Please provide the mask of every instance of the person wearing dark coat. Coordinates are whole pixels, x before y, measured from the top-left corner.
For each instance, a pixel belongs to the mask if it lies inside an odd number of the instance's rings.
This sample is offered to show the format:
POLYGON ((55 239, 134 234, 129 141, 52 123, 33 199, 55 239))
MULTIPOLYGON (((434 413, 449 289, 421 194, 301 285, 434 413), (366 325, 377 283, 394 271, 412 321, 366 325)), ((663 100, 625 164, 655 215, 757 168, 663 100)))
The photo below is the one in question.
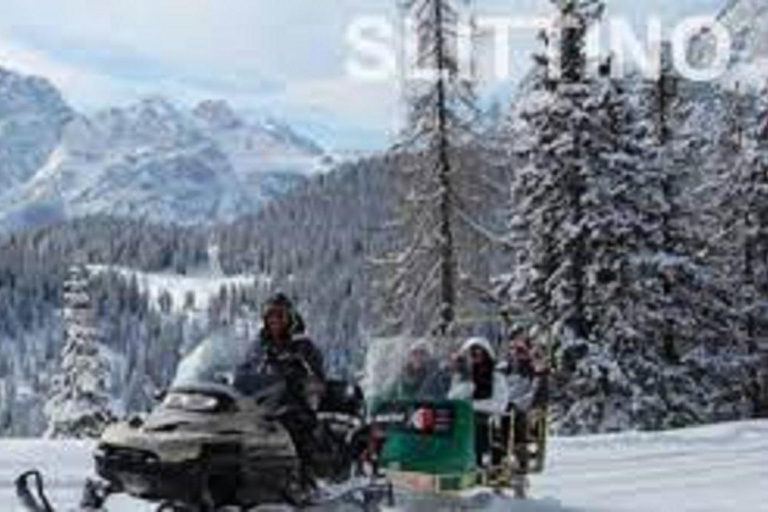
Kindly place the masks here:
POLYGON ((292 436, 303 465, 304 477, 310 480, 315 471, 311 468, 316 465, 313 457, 319 452, 318 447, 321 442, 316 411, 324 391, 325 379, 323 355, 306 334, 303 320, 291 301, 284 294, 277 294, 264 304, 262 312, 263 326, 247 360, 241 371, 280 375, 285 377, 288 395, 294 406, 282 419, 283 424, 292 436))
POLYGON ((277 294, 264 304, 262 314, 263 326, 246 364, 262 373, 273 373, 292 376, 296 373, 300 376, 324 382, 325 376, 323 356, 312 341, 305 333, 305 325, 301 316, 296 310, 292 302, 284 294, 277 294))

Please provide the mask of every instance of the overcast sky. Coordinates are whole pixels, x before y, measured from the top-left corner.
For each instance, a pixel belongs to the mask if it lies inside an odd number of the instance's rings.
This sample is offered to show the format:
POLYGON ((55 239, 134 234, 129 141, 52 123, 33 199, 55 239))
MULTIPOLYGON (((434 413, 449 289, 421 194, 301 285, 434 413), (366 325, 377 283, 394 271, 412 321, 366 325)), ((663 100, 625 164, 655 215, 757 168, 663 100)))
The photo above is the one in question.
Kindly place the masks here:
MULTIPOLYGON (((351 52, 344 38, 350 22, 358 16, 391 15, 396 0, 27 0, 1 0, 3 7, 0 17, 0 66, 47 77, 62 90, 67 100, 77 108, 87 111, 107 106, 126 104, 144 96, 161 94, 186 105, 204 98, 225 98, 238 108, 256 113, 270 112, 291 122, 298 131, 312 135, 326 145, 346 149, 368 149, 384 146, 397 124, 398 100, 392 84, 362 84, 348 78, 344 69, 351 52)), ((609 0, 612 14, 626 15, 641 28, 649 12, 665 18, 667 27, 684 16, 716 13, 726 0, 609 0)), ((542 12, 547 0, 476 0, 483 10, 496 14, 531 15, 542 12)), ((533 46, 519 38, 514 39, 524 54, 533 46)))

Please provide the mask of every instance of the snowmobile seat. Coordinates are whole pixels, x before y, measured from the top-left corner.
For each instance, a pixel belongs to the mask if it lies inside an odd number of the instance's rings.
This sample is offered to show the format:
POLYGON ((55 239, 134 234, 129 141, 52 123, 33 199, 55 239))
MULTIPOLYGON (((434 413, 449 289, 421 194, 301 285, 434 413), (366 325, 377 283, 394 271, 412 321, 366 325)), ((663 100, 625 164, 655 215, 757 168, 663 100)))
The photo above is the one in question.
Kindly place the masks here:
POLYGON ((364 409, 364 399, 362 391, 360 387, 341 380, 327 380, 325 387, 325 391, 319 407, 320 412, 342 413, 358 417, 363 415, 364 409))

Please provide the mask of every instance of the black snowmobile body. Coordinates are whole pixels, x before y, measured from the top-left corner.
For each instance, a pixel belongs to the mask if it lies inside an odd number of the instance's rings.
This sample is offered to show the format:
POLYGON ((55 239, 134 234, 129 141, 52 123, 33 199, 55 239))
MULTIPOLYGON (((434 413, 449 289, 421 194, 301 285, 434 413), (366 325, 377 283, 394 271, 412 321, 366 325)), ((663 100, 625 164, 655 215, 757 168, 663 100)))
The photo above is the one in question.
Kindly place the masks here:
POLYGON ((357 431, 361 431, 363 408, 362 400, 357 406, 333 409, 332 405, 349 405, 357 395, 356 390, 341 383, 330 383, 322 411, 316 427, 313 461, 302 460, 293 437, 286 425, 292 414, 301 414, 300 405, 291 402, 285 380, 275 376, 253 375, 239 378, 234 387, 210 385, 172 389, 158 408, 145 420, 116 424, 104 432, 95 455, 97 474, 106 481, 111 492, 122 492, 144 500, 187 506, 193 510, 215 510, 224 506, 237 506, 245 509, 265 504, 283 504, 300 505, 310 500, 312 492, 318 485, 317 475, 335 482, 348 478, 355 461, 354 445, 357 431))

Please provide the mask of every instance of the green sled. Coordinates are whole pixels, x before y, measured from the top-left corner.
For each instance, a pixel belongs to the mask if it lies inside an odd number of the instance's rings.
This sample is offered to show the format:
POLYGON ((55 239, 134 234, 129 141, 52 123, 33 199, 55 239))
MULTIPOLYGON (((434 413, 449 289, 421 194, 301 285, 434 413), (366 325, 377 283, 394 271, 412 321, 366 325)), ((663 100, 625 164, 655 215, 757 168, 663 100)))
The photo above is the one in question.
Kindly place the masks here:
POLYGON ((386 437, 379 459, 380 467, 390 475, 410 476, 404 484, 417 490, 437 492, 458 491, 472 487, 476 484, 475 428, 472 403, 468 401, 442 400, 434 401, 404 400, 385 400, 374 404, 371 410, 374 422, 384 429, 386 437), (427 428, 418 428, 420 418, 428 424, 427 428))

